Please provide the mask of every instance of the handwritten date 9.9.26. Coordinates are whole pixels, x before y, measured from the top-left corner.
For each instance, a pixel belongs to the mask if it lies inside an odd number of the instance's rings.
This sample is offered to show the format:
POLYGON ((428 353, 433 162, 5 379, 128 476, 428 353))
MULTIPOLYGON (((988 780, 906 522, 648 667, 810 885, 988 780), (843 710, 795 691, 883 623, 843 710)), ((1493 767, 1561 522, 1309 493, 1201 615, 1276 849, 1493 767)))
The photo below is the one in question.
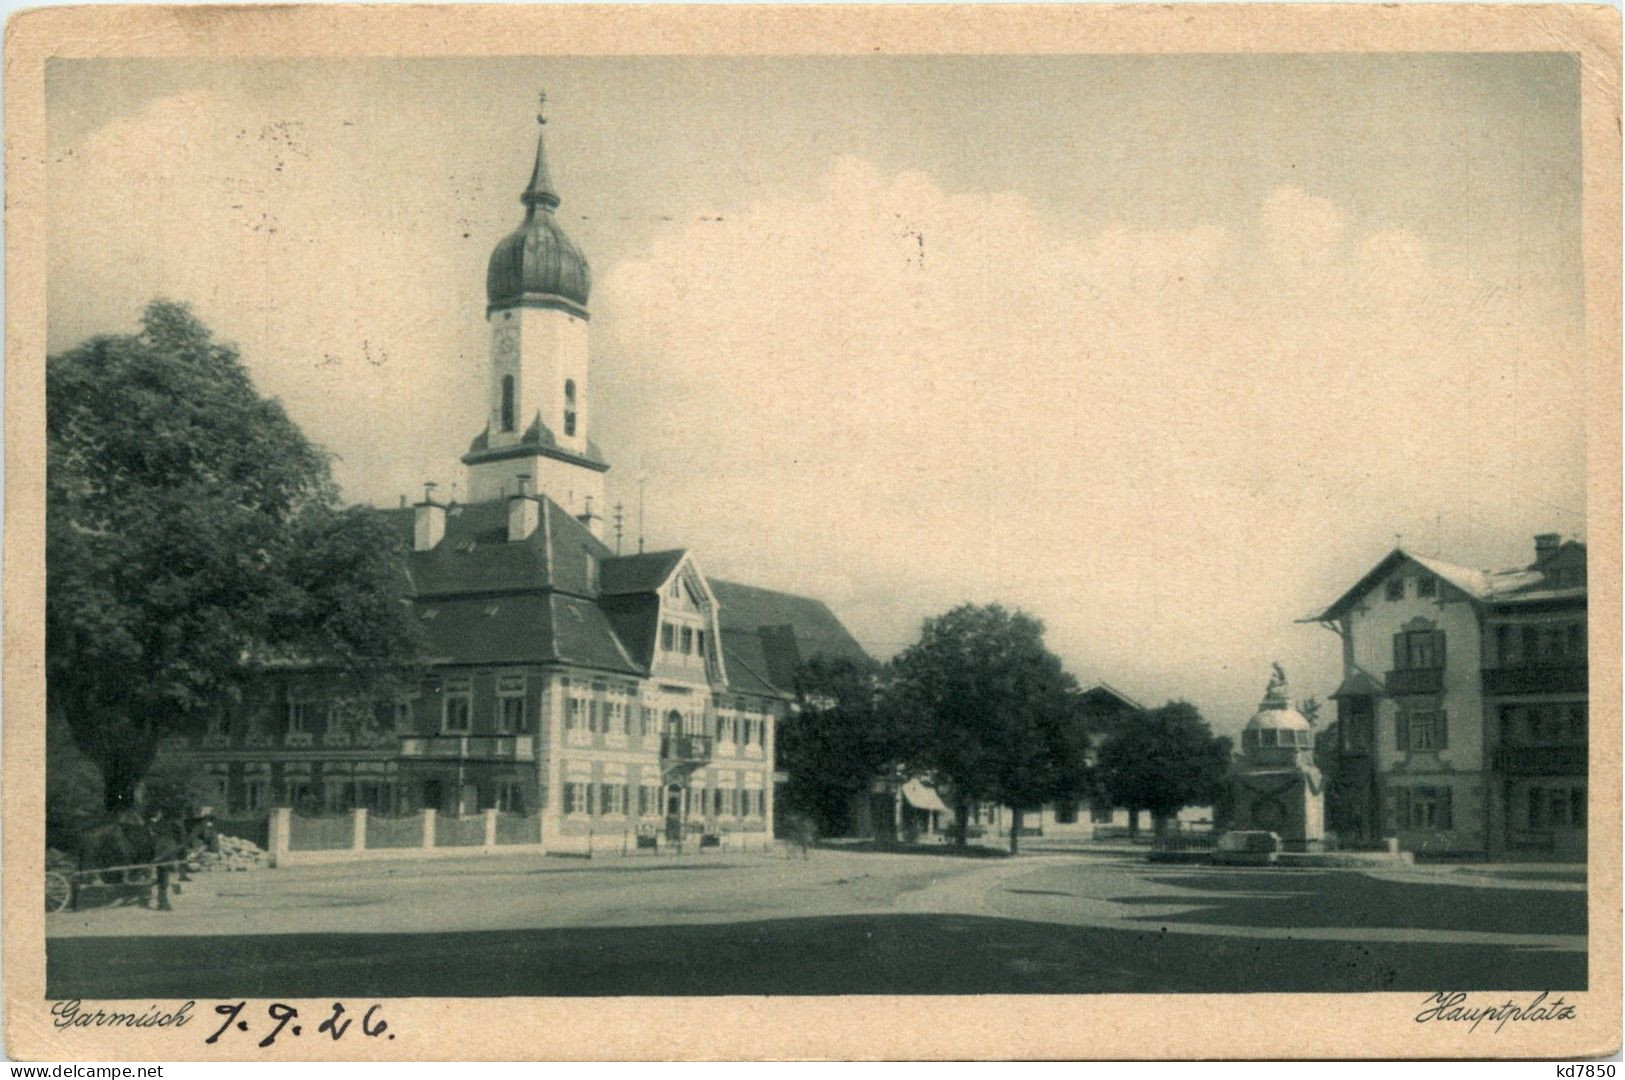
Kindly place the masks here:
MULTIPOLYGON (((335 1001, 330 1010, 315 1029, 318 1034, 326 1034, 335 1042, 344 1037, 354 1025, 361 1035, 370 1038, 383 1037, 392 1041, 396 1036, 388 1031, 389 1025, 378 1013, 381 1006, 374 1004, 357 1018, 347 1014, 346 1006, 335 1001)), ((266 1009, 266 1015, 273 1026, 256 1044, 262 1048, 271 1046, 285 1031, 292 1036, 302 1036, 305 1026, 297 1009, 284 1003, 272 1002, 266 1009)), ((214 1044, 233 1029, 246 1033, 250 1032, 252 1016, 244 1016, 247 1001, 215 1005, 215 1012, 223 1018, 221 1026, 205 1039, 205 1044, 214 1044)))

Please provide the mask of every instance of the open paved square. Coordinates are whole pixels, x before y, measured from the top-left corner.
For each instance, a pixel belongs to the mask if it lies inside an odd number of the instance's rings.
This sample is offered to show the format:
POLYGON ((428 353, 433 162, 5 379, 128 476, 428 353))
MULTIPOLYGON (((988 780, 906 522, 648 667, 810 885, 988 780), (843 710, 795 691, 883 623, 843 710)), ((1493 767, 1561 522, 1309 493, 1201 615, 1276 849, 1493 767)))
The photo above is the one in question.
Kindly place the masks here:
POLYGON ((1586 987, 1586 911, 1582 870, 1422 867, 1388 871, 1241 869, 1150 865, 1133 852, 1043 853, 1010 859, 820 849, 804 860, 737 854, 590 861, 549 857, 503 857, 305 867, 195 877, 169 914, 126 905, 52 915, 47 920, 47 993, 54 998, 361 996, 887 994, 1572 990, 1586 987))

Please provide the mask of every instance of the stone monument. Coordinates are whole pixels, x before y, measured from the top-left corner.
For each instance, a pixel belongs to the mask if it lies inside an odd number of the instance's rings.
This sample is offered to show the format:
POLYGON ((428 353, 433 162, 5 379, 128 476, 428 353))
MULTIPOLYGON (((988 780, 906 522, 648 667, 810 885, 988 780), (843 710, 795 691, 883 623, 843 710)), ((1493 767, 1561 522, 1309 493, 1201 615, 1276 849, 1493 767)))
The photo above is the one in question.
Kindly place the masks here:
POLYGON ((1323 777, 1313 761, 1314 731, 1309 721, 1291 706, 1284 672, 1278 662, 1258 710, 1245 726, 1241 738, 1242 758, 1234 765, 1232 779, 1233 831, 1271 831, 1279 836, 1285 851, 1321 851, 1324 844, 1323 777))

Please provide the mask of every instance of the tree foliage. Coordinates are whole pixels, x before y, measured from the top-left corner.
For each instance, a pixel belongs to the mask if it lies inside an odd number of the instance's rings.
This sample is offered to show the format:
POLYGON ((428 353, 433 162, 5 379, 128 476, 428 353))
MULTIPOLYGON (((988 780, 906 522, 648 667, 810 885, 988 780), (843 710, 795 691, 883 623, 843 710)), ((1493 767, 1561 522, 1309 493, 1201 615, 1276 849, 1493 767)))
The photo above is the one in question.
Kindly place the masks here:
POLYGON ((1031 616, 995 605, 966 605, 925 621, 920 640, 894 659, 888 707, 901 726, 903 755, 912 769, 932 775, 947 791, 955 810, 956 842, 963 845, 969 807, 989 800, 1012 807, 1018 817, 1010 839, 1015 847, 1022 808, 1081 794, 1086 784, 1087 743, 1073 679, 1044 644, 1042 624, 1031 616))
POLYGON ((1148 810, 1159 823, 1174 816, 1185 806, 1223 804, 1228 786, 1232 742, 1226 737, 1216 737, 1195 706, 1185 701, 1172 701, 1128 721, 1101 746, 1097 763, 1099 780, 1111 803, 1134 812, 1148 810))
POLYGON ((874 780, 890 772, 898 755, 893 730, 883 719, 879 704, 878 665, 845 659, 816 658, 803 665, 797 676, 797 712, 777 731, 776 764, 788 774, 785 796, 789 809, 810 819, 824 836, 847 831, 852 801, 867 792, 874 780))
POLYGON ((98 337, 47 359, 47 707, 65 720, 77 746, 102 771, 107 807, 127 805, 164 735, 182 733, 239 692, 248 670, 244 660, 295 657, 321 661, 368 680, 386 681, 419 652, 420 632, 402 600, 395 543, 371 514, 339 508, 326 454, 307 440, 275 400, 259 397, 234 347, 221 343, 182 305, 156 301, 145 311, 140 334, 98 337))

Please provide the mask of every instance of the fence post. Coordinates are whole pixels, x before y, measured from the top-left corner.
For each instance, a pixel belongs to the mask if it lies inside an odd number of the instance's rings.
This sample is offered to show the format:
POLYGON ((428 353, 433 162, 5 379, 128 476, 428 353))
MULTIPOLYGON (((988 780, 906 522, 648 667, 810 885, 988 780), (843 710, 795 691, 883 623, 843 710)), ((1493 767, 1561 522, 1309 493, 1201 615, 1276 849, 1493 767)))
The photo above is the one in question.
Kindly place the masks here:
POLYGON ((273 868, 279 866, 289 849, 291 821, 291 807, 277 807, 271 809, 268 824, 268 865, 273 868))
POLYGON ((435 834, 437 810, 433 808, 423 808, 422 813, 422 837, 421 846, 425 849, 431 849, 435 847, 435 834))
POLYGON ((356 808, 351 811, 352 823, 352 830, 351 847, 352 851, 360 851, 365 850, 368 812, 367 808, 356 808))
POLYGON ((483 811, 484 819, 484 846, 488 849, 494 848, 497 844, 497 819, 498 811, 494 808, 489 808, 483 811))

